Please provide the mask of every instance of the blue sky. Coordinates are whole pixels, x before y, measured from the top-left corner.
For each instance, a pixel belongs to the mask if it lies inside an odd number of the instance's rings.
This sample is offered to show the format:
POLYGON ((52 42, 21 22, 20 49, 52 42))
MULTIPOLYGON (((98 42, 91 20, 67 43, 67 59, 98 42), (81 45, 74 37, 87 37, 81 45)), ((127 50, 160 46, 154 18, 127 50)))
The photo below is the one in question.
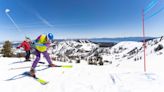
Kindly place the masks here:
MULTIPOLYGON (((127 37, 142 36, 142 29, 141 12, 142 8, 149 4, 153 0, 0 0, 0 41, 5 40, 23 40, 25 36, 29 36, 32 39, 36 38, 39 35, 43 33, 53 33, 55 38, 58 39, 63 38, 61 39, 74 38, 93 38, 110 37, 108 38, 115 37, 127 37), (16 28, 10 20, 5 13, 5 9, 10 9, 9 15, 11 16, 20 29, 20 31, 16 29, 16 28)), ((145 21, 145 26, 146 36, 160 36, 164 35, 164 26, 163 28, 164 20, 164 11, 161 11, 160 13, 150 19, 145 21)), ((159 2, 152 10, 148 12, 147 16, 151 15, 154 12, 158 10, 162 7, 164 7, 164 0, 159 0, 159 2)))

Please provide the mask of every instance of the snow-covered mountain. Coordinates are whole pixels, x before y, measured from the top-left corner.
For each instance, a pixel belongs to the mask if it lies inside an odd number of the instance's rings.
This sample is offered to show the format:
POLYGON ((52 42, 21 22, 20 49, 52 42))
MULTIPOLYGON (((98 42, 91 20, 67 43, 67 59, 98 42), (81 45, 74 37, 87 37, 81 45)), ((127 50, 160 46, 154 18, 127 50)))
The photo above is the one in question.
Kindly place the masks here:
MULTIPOLYGON (((99 44, 91 42, 92 41, 86 40, 63 40, 65 41, 55 42, 51 44, 51 48, 48 50, 52 58, 57 61, 68 62, 85 62, 91 64, 100 65, 107 64, 118 63, 123 61, 126 60, 138 61, 143 60, 143 50, 144 52, 143 44, 142 42, 126 41, 120 42, 115 45, 112 47, 100 47, 99 44)), ((163 35, 162 37, 150 40, 146 42, 146 56, 148 56, 155 53, 159 55, 163 54, 164 38, 163 35)), ((15 49, 16 45, 19 45, 20 42, 14 42, 13 45, 13 53, 17 56, 18 53, 26 53, 22 50, 24 49, 18 49, 20 50, 15 49)))
MULTIPOLYGON (((130 59, 134 61, 142 60, 143 58, 143 50, 144 50, 142 42, 126 41, 121 42, 117 44, 112 47, 99 47, 99 45, 94 43, 87 40, 76 40, 78 41, 72 40, 68 40, 70 41, 64 41, 60 42, 56 45, 54 45, 52 49, 50 49, 52 57, 53 57, 58 61, 73 62, 71 61, 78 60, 83 60, 87 61, 87 63, 95 64, 106 63, 106 62, 111 64, 113 62, 119 62, 130 59)), ((162 35, 162 37, 147 41, 146 44, 146 54, 147 56, 150 55, 154 53, 158 54, 162 54, 162 52, 164 44, 164 38, 162 35)))
POLYGON ((55 56, 60 62, 60 60, 69 61, 73 59, 75 59, 80 58, 80 59, 89 56, 87 55, 91 53, 91 52, 99 47, 98 45, 91 42, 87 40, 66 40, 68 41, 64 41, 60 42, 54 46, 52 47, 54 48, 50 49, 51 50, 53 49, 53 53, 52 51, 53 56, 51 57, 55 56))
MULTIPOLYGON (((123 60, 121 59, 127 58, 125 59, 136 59, 137 57, 141 59, 144 57, 142 57, 143 55, 143 49, 144 51, 143 43, 141 42, 121 42, 111 48, 112 55, 116 56, 115 57, 115 61, 117 59, 123 60)), ((146 42, 146 56, 150 55, 154 53, 161 53, 162 49, 163 51, 164 42, 163 37, 155 39, 154 39, 146 42)), ((133 60, 135 61, 137 60, 133 60)))

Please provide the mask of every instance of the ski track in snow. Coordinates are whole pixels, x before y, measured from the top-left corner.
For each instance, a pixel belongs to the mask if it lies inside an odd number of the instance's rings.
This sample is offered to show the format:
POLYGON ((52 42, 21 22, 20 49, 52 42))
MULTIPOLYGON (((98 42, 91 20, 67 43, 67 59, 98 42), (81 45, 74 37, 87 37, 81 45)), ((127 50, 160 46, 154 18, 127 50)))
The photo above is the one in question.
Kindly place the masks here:
MULTIPOLYGON (((4 76, 0 76, 2 84, 0 86, 3 90, 7 89, 5 92, 34 92, 50 92, 48 91, 55 92, 106 92, 163 92, 164 90, 161 86, 164 86, 164 79, 154 73, 131 72, 123 72, 117 73, 112 70, 115 70, 107 66, 99 66, 101 67, 96 66, 80 65, 73 64, 74 67, 72 69, 56 68, 52 68, 46 69, 42 71, 37 71, 37 75, 42 78, 50 82, 46 85, 41 85, 31 78, 23 76, 22 74, 24 71, 28 71, 29 69, 8 70, 9 68, 14 67, 18 67, 18 65, 14 64, 10 65, 10 63, 18 59, 10 59, 5 58, 4 60, 0 61, 1 69, 1 74, 4 76), (160 90, 158 89, 160 86, 160 90)), ((30 63, 22 63, 19 65, 25 66, 32 64, 30 63)), ((41 68, 45 68, 43 67, 38 67, 41 68)))
MULTIPOLYGON (((2 67, 0 68, 6 71, 0 73, 5 74, 4 77, 6 78, 4 78, 1 76, 3 80, 1 80, 3 84, 3 87, 1 83, 1 88, 6 88, 8 87, 12 89, 13 90, 8 90, 5 92, 20 92, 24 89, 28 90, 30 89, 31 90, 30 92, 40 91, 41 92, 53 91, 58 92, 77 92, 78 89, 78 92, 109 92, 111 89, 111 92, 155 92, 155 90, 153 91, 145 91, 145 89, 151 89, 149 83, 156 86, 161 86, 163 85, 163 81, 159 81, 157 75, 153 73, 146 73, 148 74, 140 73, 133 73, 129 72, 125 73, 111 73, 106 71, 106 69, 102 69, 102 67, 96 68, 98 67, 90 66, 92 67, 82 66, 74 66, 76 67, 70 70, 65 70, 61 69, 58 71, 60 69, 55 68, 45 70, 41 72, 38 72, 38 76, 39 75, 50 81, 49 85, 43 86, 35 82, 32 78, 22 77, 21 74, 24 70, 12 71, 8 71, 6 67, 2 67), (42 75, 43 73, 43 75, 47 72, 48 73, 52 72, 52 70, 56 70, 56 73, 52 74, 47 77, 42 75), (14 80, 10 81, 4 81, 4 79, 12 78, 10 77, 15 77, 14 80), (64 70, 64 74, 60 73, 64 70), (23 87, 24 86, 28 87, 27 88, 27 89, 23 87), (136 91, 136 89, 141 89, 138 91, 136 91), (135 86, 131 86, 132 83, 135 86), (99 72, 97 73, 95 75, 95 72, 99 72), (9 72, 6 74, 4 73, 9 72), (54 79, 52 77, 53 75, 54 79), (160 84, 161 82, 162 84, 162 85, 160 84), (21 88, 22 86, 23 88, 23 89, 21 88), (143 89, 142 87, 143 85, 143 89)), ((163 91, 159 91, 157 92, 161 92, 163 91)))

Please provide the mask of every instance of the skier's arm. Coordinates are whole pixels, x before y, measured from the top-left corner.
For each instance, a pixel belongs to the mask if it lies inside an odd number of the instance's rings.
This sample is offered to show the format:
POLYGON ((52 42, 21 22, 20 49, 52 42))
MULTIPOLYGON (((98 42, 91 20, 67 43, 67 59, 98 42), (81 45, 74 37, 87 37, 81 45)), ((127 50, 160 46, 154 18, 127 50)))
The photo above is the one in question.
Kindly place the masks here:
POLYGON ((48 42, 44 45, 47 46, 48 49, 50 46, 50 42, 48 42))
POLYGON ((37 39, 35 39, 32 43, 35 45, 39 45, 38 42, 41 36, 38 36, 37 39))
POLYGON ((34 41, 37 42, 38 42, 41 36, 42 35, 38 36, 36 40, 34 41))
POLYGON ((16 48, 18 49, 22 47, 23 47, 23 42, 16 48))
POLYGON ((47 46, 47 44, 41 44, 36 42, 39 40, 36 40, 32 43, 36 46, 47 46))

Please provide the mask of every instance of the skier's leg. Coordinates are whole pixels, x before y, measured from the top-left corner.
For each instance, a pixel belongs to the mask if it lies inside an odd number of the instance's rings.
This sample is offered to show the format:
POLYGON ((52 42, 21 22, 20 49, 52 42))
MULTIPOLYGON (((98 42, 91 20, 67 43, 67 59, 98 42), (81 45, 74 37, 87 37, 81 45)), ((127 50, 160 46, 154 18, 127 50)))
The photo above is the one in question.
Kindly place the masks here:
POLYGON ((30 75, 34 77, 35 77, 35 67, 36 67, 38 62, 40 59, 40 52, 36 50, 35 52, 36 56, 36 58, 32 65, 30 72, 30 75))
POLYGON ((40 59, 40 53, 37 49, 35 52, 36 58, 32 65, 32 68, 35 69, 35 67, 36 67, 38 62, 40 59))
POLYGON ((28 51, 26 51, 25 60, 26 62, 28 59, 28 51))
POLYGON ((43 54, 49 64, 50 67, 54 67, 56 65, 52 64, 52 62, 49 55, 49 52, 48 54, 46 50, 44 53, 43 51, 43 54))
POLYGON ((27 56, 27 60, 30 61, 30 51, 30 50, 26 52, 28 52, 27 56))

